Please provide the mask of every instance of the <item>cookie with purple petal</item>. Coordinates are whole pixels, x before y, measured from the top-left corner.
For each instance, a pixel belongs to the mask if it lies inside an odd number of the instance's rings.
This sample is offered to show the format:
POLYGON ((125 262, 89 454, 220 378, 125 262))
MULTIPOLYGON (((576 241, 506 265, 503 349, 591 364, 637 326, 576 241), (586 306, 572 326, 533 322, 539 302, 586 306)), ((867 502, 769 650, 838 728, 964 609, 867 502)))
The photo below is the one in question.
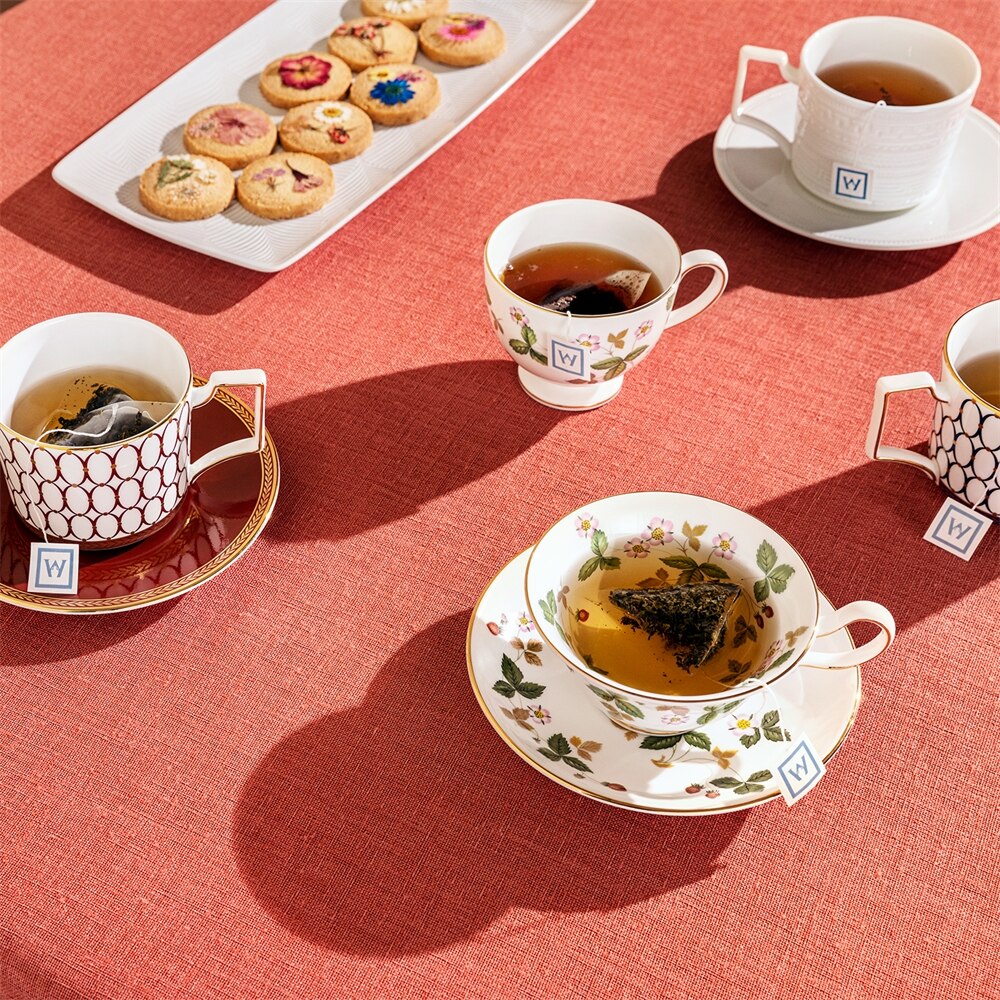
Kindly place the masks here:
POLYGON ((301 52, 285 56, 271 62, 262 72, 259 82, 260 91, 266 100, 276 107, 289 108, 313 101, 336 101, 345 95, 350 86, 352 78, 351 70, 343 60, 327 53, 301 52))
POLYGON ((373 127, 370 118, 356 105, 338 101, 316 101, 290 109, 279 125, 279 135, 282 146, 286 150, 313 154, 328 163, 342 162, 358 155, 370 146, 373 138, 373 127))
POLYGON ((416 34, 398 21, 385 17, 361 17, 344 22, 333 31, 328 40, 328 46, 330 53, 340 58, 354 71, 360 71, 376 65, 412 62, 417 50, 416 34))
POLYGON ((435 74, 428 70, 411 64, 396 64, 369 68, 356 77, 350 91, 350 101, 359 107, 376 123, 391 126, 409 124, 428 117, 440 104, 440 88, 435 74))
POLYGON ((302 153, 286 152, 260 158, 249 164, 238 179, 236 187, 238 200, 249 212, 268 219, 289 219, 307 215, 319 209, 332 197, 334 190, 334 178, 330 167, 318 157, 302 153))
POLYGON ((183 139, 185 148, 190 154, 208 156, 220 161, 231 169, 240 169, 255 159, 270 153, 276 142, 277 130, 271 118, 259 108, 243 103, 210 106, 196 113, 188 122, 184 130, 183 139))
POLYGON ((506 44, 504 32, 496 21, 483 15, 468 13, 455 13, 428 18, 422 25, 419 32, 420 48, 427 57, 437 62, 453 66, 464 67, 478 65, 492 60, 504 51, 506 44))
POLYGON ((416 29, 429 17, 446 13, 448 6, 448 0, 361 0, 361 10, 363 14, 376 17, 387 16, 398 21, 410 29, 416 29))

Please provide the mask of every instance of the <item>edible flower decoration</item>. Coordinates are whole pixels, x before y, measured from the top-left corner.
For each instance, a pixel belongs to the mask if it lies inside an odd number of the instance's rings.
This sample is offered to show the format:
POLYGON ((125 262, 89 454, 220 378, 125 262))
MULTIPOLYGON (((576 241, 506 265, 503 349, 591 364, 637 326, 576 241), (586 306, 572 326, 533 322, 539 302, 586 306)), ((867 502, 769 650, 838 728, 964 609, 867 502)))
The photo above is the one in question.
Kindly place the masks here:
POLYGON ((279 179, 286 174, 285 169, 278 167, 268 167, 256 173, 252 176, 252 180, 257 181, 266 182, 269 188, 273 190, 276 186, 279 179))
POLYGON ((370 93, 373 98, 388 106, 407 103, 414 98, 415 94, 409 81, 399 76, 390 80, 382 80, 373 87, 370 93))
POLYGON ((487 20, 480 17, 457 15, 450 15, 441 25, 437 31, 439 35, 451 41, 460 42, 470 41, 479 35, 487 26, 487 20))
POLYGON ((224 106, 218 108, 205 118, 189 127, 188 133, 193 136, 207 136, 227 145, 242 145, 267 134, 271 121, 266 115, 253 109, 236 106, 224 106))
POLYGON ((301 56, 282 60, 279 66, 279 73, 282 83, 286 86, 301 90, 307 90, 327 83, 330 76, 331 64, 317 56, 308 54, 301 56))

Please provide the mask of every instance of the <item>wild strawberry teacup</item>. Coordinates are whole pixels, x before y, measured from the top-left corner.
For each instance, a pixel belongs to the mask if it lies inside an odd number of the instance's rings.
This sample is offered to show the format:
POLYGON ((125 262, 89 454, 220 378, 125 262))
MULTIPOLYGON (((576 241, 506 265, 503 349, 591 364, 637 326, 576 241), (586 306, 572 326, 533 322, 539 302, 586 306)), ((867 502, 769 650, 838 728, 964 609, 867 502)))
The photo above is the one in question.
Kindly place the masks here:
POLYGON ((767 525, 744 512, 717 501, 681 493, 644 492, 596 500, 563 517, 545 533, 531 553, 525 576, 526 603, 541 635, 579 677, 594 703, 618 725, 644 734, 670 736, 692 732, 706 718, 733 711, 745 697, 802 666, 836 669, 857 667, 885 650, 894 639, 895 625, 889 610, 874 602, 858 601, 821 616, 819 590, 807 565, 791 545, 767 525), (609 601, 610 587, 644 592, 696 583, 722 583, 731 597, 721 649, 702 666, 713 671, 704 694, 680 694, 676 691, 699 686, 698 665, 684 675, 661 682, 659 675, 636 674, 634 661, 666 650, 663 639, 622 622, 623 612, 609 601), (816 639, 863 620, 879 625, 880 635, 856 649, 827 653, 812 650, 816 639), (642 688, 628 682, 638 675, 657 681, 642 688))
POLYGON ((593 409, 611 400, 621 390, 624 375, 645 359, 666 330, 694 317, 712 305, 724 291, 729 275, 723 258, 709 249, 682 253, 673 237, 650 217, 624 206, 599 200, 569 199, 542 203, 523 208, 500 223, 486 242, 484 260, 487 303, 496 335, 504 349, 517 364, 520 384, 526 393, 540 403, 558 409, 573 411, 593 409), (642 262, 657 279, 663 291, 650 301, 634 308, 602 315, 576 315, 535 304, 507 287, 501 276, 512 259, 530 250, 562 244, 595 244, 642 262), (673 304, 681 280, 690 270, 709 267, 714 273, 708 287, 692 301, 674 311, 673 304))
POLYGON ((0 466, 16 512, 34 532, 50 540, 77 543, 83 548, 115 548, 134 542, 159 529, 179 505, 191 483, 205 471, 233 457, 260 452, 264 442, 264 404, 266 376, 260 369, 214 372, 205 384, 196 386, 188 358, 180 344, 165 330, 143 319, 117 313, 83 313, 57 317, 28 328, 0 347, 0 466), (163 387, 165 396, 144 431, 95 447, 63 446, 29 436, 11 427, 15 404, 38 387, 65 373, 69 384, 80 372, 95 376, 105 371, 142 373, 163 387), (254 434, 220 446, 191 462, 191 409, 207 403, 222 386, 251 386, 255 387, 254 434))

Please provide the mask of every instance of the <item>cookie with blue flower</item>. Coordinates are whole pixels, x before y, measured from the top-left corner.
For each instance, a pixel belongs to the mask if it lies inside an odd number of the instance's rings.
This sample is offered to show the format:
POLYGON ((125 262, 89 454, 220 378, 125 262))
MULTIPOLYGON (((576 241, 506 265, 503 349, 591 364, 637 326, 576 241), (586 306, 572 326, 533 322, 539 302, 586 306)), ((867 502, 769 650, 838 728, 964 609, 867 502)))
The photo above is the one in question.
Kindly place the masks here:
POLYGON ((409 124, 428 117, 440 104, 440 91, 438 81, 434 73, 424 68, 409 64, 390 64, 365 70, 356 77, 350 91, 350 100, 377 123, 390 126, 409 124))
POLYGON ((505 33, 494 19, 474 13, 453 13, 428 18, 420 27, 418 38, 421 50, 429 58, 437 62, 453 66, 468 67, 488 62, 500 55, 506 47, 505 33))

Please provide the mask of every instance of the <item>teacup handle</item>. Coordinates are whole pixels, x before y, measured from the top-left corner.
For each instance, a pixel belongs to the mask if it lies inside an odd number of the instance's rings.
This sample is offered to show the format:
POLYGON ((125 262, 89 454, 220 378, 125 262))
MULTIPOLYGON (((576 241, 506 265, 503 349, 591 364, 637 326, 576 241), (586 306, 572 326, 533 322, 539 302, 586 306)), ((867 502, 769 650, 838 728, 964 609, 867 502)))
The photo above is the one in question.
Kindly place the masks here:
POLYGON ((748 65, 751 60, 772 63, 777 66, 782 77, 788 82, 798 84, 800 69, 789 65, 789 56, 785 51, 749 45, 743 45, 740 51, 731 109, 731 116, 734 122, 759 130, 776 142, 786 158, 791 159, 792 147, 787 137, 767 122, 753 116, 747 115, 743 110, 743 101, 748 65))
POLYGON ((851 624, 862 622, 870 622, 880 626, 880 634, 860 647, 836 653, 826 653, 809 650, 799 663, 804 666, 828 669, 842 669, 856 666, 870 660, 884 651, 895 639, 895 622, 893 616, 884 606, 872 601, 856 601, 821 617, 816 628, 817 637, 831 634, 851 624))
POLYGON ((937 482, 940 477, 936 465, 931 458, 908 449, 881 445, 888 396, 896 392, 918 389, 928 389, 937 401, 948 402, 948 395, 944 385, 935 381, 929 373, 923 371, 882 377, 877 380, 870 423, 865 446, 868 457, 875 460, 896 461, 912 465, 920 469, 937 482))
POLYGON ((265 432, 264 409, 266 386, 266 374, 258 368, 248 370, 224 371, 213 372, 205 384, 192 389, 190 400, 192 408, 203 405, 212 399, 219 387, 252 386, 255 390, 253 435, 219 446, 210 451, 191 464, 189 471, 189 481, 193 481, 199 475, 216 464, 241 455, 258 453, 263 450, 265 432))
POLYGON ((724 290, 728 282, 728 269, 721 255, 709 250, 694 250, 682 255, 678 286, 688 272, 696 268, 705 267, 712 268, 715 272, 707 288, 690 302, 670 313, 665 328, 671 328, 682 323, 705 310, 717 300, 724 290))

